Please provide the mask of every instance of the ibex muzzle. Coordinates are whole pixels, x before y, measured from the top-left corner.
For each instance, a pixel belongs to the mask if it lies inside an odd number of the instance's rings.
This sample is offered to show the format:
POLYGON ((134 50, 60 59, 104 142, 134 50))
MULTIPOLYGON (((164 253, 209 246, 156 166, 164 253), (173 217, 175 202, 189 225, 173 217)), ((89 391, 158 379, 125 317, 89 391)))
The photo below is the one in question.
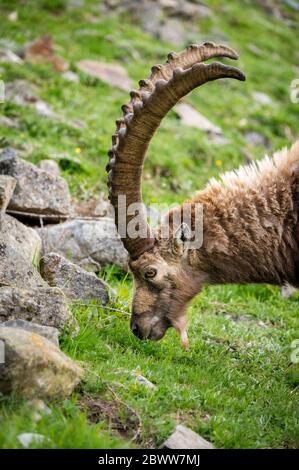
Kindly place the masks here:
MULTIPOLYGON (((146 215, 141 211, 138 226, 143 228, 143 236, 130 236, 127 228, 134 223, 135 213, 131 209, 132 205, 142 205, 141 186, 144 159, 151 139, 168 111, 184 96, 195 88, 209 81, 227 77, 243 81, 245 77, 239 69, 216 62, 207 65, 201 62, 214 57, 239 58, 231 48, 210 43, 202 45, 192 45, 179 54, 170 53, 165 65, 155 65, 149 78, 139 82, 140 88, 131 92, 131 101, 122 107, 124 117, 116 121, 117 128, 112 138, 113 147, 109 152, 108 175, 109 198, 115 210, 116 224, 124 244, 130 256, 130 266, 134 279, 134 290, 131 329, 138 338, 160 340, 171 325, 179 332, 184 346, 188 346, 186 327, 186 311, 188 303, 201 289, 204 283, 233 283, 262 282, 282 284, 286 281, 294 285, 299 284, 298 215, 298 192, 299 144, 275 156, 273 160, 265 159, 257 166, 242 168, 237 172, 224 175, 221 183, 214 180, 189 202, 192 208, 189 224, 170 225, 169 237, 162 236, 163 226, 154 232, 147 224, 146 215), (190 248, 195 224, 195 207, 198 203, 203 206, 203 244, 198 248, 190 248), (125 223, 125 234, 119 223, 120 212, 125 223)), ((186 203, 169 214, 168 221, 173 219, 173 214, 179 212, 182 220, 186 203)))

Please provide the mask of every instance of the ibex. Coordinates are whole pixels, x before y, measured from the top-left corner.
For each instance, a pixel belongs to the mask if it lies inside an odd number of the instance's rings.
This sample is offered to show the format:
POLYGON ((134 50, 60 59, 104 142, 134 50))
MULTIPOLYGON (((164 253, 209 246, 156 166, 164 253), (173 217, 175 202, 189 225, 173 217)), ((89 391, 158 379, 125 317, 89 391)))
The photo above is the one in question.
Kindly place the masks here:
MULTIPOLYGON (((133 238, 122 232, 121 237, 130 257, 130 268, 134 278, 134 290, 131 320, 131 329, 138 338, 160 340, 171 325, 179 332, 183 346, 188 347, 186 309, 189 302, 202 288, 205 283, 265 283, 281 285, 287 282, 294 286, 299 286, 299 222, 298 218, 299 186, 299 140, 289 150, 285 149, 260 161, 225 174, 217 181, 213 179, 188 202, 192 207, 200 203, 203 207, 203 242, 200 248, 189 248, 188 243, 194 220, 192 214, 190 226, 173 227, 168 238, 161 237, 162 227, 154 232, 147 224, 145 211, 140 224, 146 226, 146 236, 133 238)), ((150 142, 162 119, 179 100, 193 89, 209 81, 227 77, 243 81, 245 77, 239 69, 216 62, 205 64, 201 62, 214 57, 226 57, 237 60, 238 56, 231 48, 211 43, 192 45, 179 54, 169 53, 166 65, 155 65, 148 79, 139 81, 140 89, 131 92, 131 101, 122 107, 125 116, 116 122, 117 128, 112 138, 113 147, 108 153, 110 160, 107 166, 109 197, 115 210, 116 222, 119 231, 119 214, 125 217, 126 227, 135 216, 129 208, 132 203, 142 203, 141 184, 144 159, 150 142), (121 207, 118 196, 126 196, 125 204, 121 207)), ((170 221, 176 212, 183 213, 185 204, 169 214, 170 221)))

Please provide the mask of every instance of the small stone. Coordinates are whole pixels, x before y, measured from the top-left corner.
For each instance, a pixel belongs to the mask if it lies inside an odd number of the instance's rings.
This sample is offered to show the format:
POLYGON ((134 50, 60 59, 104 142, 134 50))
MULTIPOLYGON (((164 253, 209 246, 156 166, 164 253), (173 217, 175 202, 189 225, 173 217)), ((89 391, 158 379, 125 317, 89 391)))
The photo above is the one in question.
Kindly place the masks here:
POLYGON ((39 262, 41 247, 41 239, 35 230, 24 225, 20 222, 6 214, 2 216, 0 224, 0 286, 11 286, 27 288, 42 286, 46 286, 46 284, 35 267, 39 262))
POLYGON ((32 399, 37 397, 41 399, 50 398, 63 398, 69 396, 79 382, 83 374, 83 370, 73 361, 58 349, 54 344, 38 334, 20 329, 5 327, 0 329, 0 339, 5 345, 5 360, 4 364, 0 364, 0 391, 4 394, 11 394, 12 392, 21 397, 32 399))
POLYGON ((66 327, 76 327, 76 324, 67 307, 65 298, 60 289, 47 286, 36 287, 26 289, 13 286, 4 286, 0 288, 0 323, 10 320, 24 320, 46 326, 50 326, 62 330, 66 327))
POLYGON ((27 404, 32 410, 31 417, 34 422, 40 422, 44 415, 45 416, 49 416, 52 414, 52 410, 47 406, 43 400, 37 399, 27 400, 27 404))
POLYGON ((67 297, 72 300, 82 300, 86 301, 91 300, 99 300, 104 306, 109 301, 108 292, 108 286, 94 274, 88 272, 64 258, 64 257, 56 253, 50 253, 41 258, 41 272, 42 276, 48 283, 51 287, 60 287, 67 297))
POLYGON ((104 63, 92 60, 82 60, 76 64, 78 69, 88 75, 99 79, 110 85, 110 86, 119 88, 125 91, 130 91, 132 88, 132 84, 131 80, 128 76, 127 71, 121 66, 117 64, 104 63))
POLYGON ((59 333, 58 329, 53 327, 40 325, 39 324, 20 319, 13 320, 8 320, 1 324, 1 327, 6 327, 22 329, 36 333, 46 338, 58 347, 59 347, 59 333))
POLYGON ((5 212, 9 203, 15 188, 16 184, 16 179, 10 176, 4 175, 0 175, 0 220, 1 218, 5 212))
POLYGON ((163 446, 164 448, 173 449, 213 449, 214 447, 211 443, 206 440, 190 429, 182 425, 178 425, 173 433, 165 442, 163 446))
POLYGON ((11 12, 8 16, 8 19, 13 22, 16 22, 18 19, 18 12, 16 11, 11 12))
POLYGON ((221 128, 215 125, 211 122, 208 119, 187 103, 180 103, 176 105, 175 110, 181 119, 183 124, 193 127, 197 128, 205 132, 219 135, 223 134, 221 128))
POLYGON ((67 61, 59 57, 54 54, 54 47, 52 35, 46 34, 39 38, 25 45, 17 51, 17 54, 28 63, 48 63, 52 64, 54 70, 58 72, 63 72, 67 70, 69 66, 67 61))
POLYGON ((44 442, 46 439, 47 438, 43 435, 35 433, 22 433, 18 435, 17 438, 20 443, 24 448, 28 448, 32 445, 40 444, 44 442))
POLYGON ((44 229, 38 229, 38 233, 42 233, 43 246, 42 251, 43 255, 53 252, 57 253, 86 269, 97 272, 104 266, 114 264, 127 271, 128 266, 128 255, 117 232, 113 218, 105 217, 98 220, 84 220, 80 219, 72 220, 60 224, 49 226, 45 226, 44 229))
POLYGON ((17 119, 13 119, 9 117, 5 116, 0 116, 0 125, 7 128, 15 129, 19 129, 20 127, 19 121, 17 119))
POLYGON ((58 164, 56 161, 49 159, 45 159, 43 160, 42 160, 37 164, 38 168, 51 174, 54 176, 60 176, 60 169, 58 164))
POLYGON ((69 213, 71 209, 71 198, 67 184, 64 179, 42 170, 33 164, 18 158, 14 150, 10 148, 5 148, 0 156, 0 174, 9 175, 15 178, 17 181, 16 187, 9 204, 8 208, 13 211, 26 212, 49 215, 64 215, 69 213))

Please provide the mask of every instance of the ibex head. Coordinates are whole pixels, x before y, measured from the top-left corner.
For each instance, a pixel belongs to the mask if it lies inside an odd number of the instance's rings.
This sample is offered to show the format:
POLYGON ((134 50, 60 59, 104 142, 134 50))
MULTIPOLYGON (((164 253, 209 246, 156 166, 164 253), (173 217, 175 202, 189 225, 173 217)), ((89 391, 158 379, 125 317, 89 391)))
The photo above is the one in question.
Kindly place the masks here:
MULTIPOLYGON (((155 233, 148 225, 142 203, 141 184, 144 159, 151 139, 166 114, 181 98, 195 88, 209 81, 227 77, 244 80, 246 79, 239 69, 216 62, 205 65, 202 61, 215 57, 226 57, 237 59, 237 54, 230 48, 209 43, 201 45, 191 45, 180 54, 170 53, 166 65, 155 65, 149 78, 139 82, 140 88, 131 92, 131 101, 122 107, 124 117, 116 121, 117 129, 112 138, 113 147, 109 152, 110 159, 107 166, 108 176, 109 198, 114 207, 116 224, 124 244, 130 256, 130 266, 134 279, 134 293, 132 309, 131 328, 134 334, 141 339, 149 338, 155 340, 161 339, 169 327, 173 326, 180 334, 184 346, 188 345, 185 315, 188 302, 199 292, 205 279, 204 273, 193 267, 194 250, 188 247, 189 235, 193 231, 191 226, 170 224, 169 236, 164 237, 161 228, 155 233), (129 233, 133 226, 137 227, 137 233, 129 233), (140 212, 136 220, 136 211, 140 212)), ((168 220, 173 220, 172 213, 168 220)))

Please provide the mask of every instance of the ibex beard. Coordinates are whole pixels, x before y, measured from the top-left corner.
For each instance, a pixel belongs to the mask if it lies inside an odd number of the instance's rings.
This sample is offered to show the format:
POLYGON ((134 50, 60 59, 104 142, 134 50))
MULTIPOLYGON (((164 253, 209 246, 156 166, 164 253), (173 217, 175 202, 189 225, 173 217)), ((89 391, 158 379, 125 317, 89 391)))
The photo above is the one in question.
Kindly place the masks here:
MULTIPOLYGON (((112 148, 109 152, 108 175, 109 198, 115 210, 115 219, 118 230, 130 257, 130 266, 134 280, 134 289, 131 324, 132 331, 139 339, 160 340, 170 326, 179 332, 184 347, 188 347, 186 312, 189 301, 200 292, 204 283, 267 283, 281 285, 287 282, 295 287, 299 285, 299 141, 289 150, 284 150, 255 164, 224 175, 220 181, 213 180, 188 203, 193 207, 201 204, 203 208, 203 238, 201 247, 192 247, 190 234, 194 229, 194 215, 189 224, 173 225, 169 237, 162 236, 163 225, 155 233, 149 225, 144 211, 140 224, 144 229, 143 236, 130 237, 127 230, 122 234, 122 226, 129 227, 134 221, 134 211, 130 211, 131 205, 142 204, 141 188, 143 165, 148 146, 162 119, 179 100, 193 89, 209 81, 227 77, 243 81, 245 77, 239 69, 215 62, 206 65, 201 62, 216 56, 237 59, 237 54, 230 48, 209 43, 201 45, 192 45, 179 54, 170 53, 166 64, 153 66, 149 79, 139 81, 140 89, 131 92, 131 101, 122 107, 124 117, 116 121, 117 128, 112 138, 112 148), (119 203, 119 197, 125 195, 125 204, 119 203), (124 224, 119 223, 119 216, 124 216, 124 224)), ((178 212, 183 216, 184 206, 169 213, 169 221, 178 212)))

